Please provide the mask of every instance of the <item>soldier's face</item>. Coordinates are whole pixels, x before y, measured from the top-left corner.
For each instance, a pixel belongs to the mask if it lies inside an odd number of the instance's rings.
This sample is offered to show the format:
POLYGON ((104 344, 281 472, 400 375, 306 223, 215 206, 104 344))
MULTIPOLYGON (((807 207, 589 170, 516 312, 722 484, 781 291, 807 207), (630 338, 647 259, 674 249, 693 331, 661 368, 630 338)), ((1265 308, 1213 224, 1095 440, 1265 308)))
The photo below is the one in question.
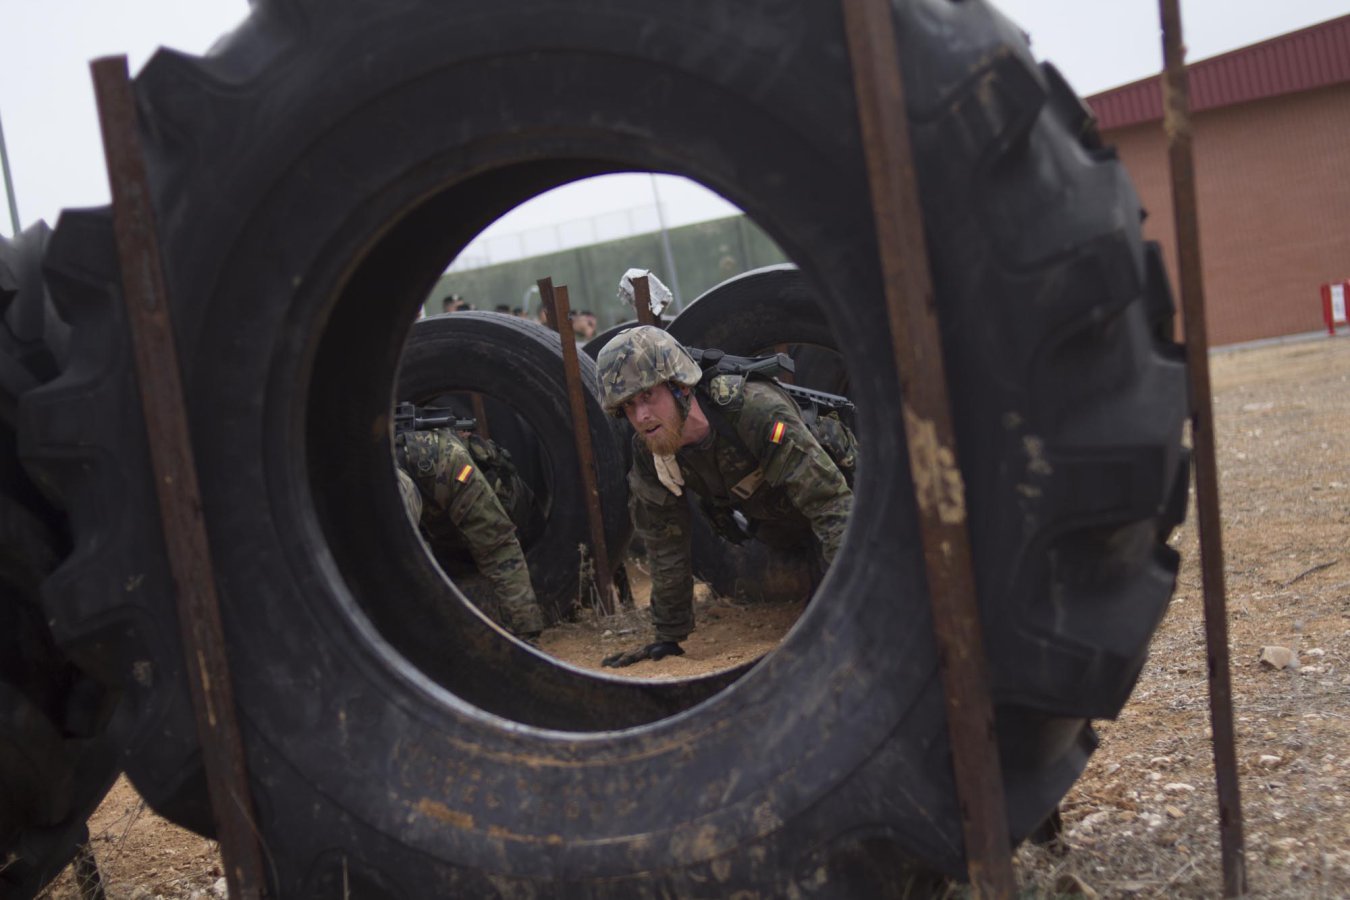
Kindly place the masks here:
POLYGON ((625 403, 623 409, 630 424, 641 437, 654 455, 666 455, 675 453, 683 443, 684 417, 668 387, 663 384, 642 392, 625 403))

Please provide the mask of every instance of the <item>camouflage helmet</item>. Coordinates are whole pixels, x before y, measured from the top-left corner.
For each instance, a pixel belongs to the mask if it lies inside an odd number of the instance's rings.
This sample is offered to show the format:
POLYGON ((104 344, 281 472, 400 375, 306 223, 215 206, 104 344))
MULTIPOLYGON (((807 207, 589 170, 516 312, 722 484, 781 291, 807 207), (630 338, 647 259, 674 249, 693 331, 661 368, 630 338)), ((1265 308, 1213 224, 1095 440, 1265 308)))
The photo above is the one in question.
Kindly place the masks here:
POLYGON ((638 326, 621 331, 600 350, 597 360, 604 409, 612 415, 620 415, 623 404, 637 394, 670 380, 686 387, 697 385, 703 375, 700 367, 679 342, 664 331, 653 326, 638 326))

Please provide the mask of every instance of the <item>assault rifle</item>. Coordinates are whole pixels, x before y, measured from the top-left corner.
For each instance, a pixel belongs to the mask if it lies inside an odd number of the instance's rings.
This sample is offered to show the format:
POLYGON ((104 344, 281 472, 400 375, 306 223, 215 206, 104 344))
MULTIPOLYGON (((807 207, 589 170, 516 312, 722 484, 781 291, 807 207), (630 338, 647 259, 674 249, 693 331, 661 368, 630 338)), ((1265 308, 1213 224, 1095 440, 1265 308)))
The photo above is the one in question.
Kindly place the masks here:
POLYGON ((795 363, 787 353, 777 353, 770 356, 756 357, 743 357, 730 355, 719 349, 686 348, 705 374, 727 374, 745 377, 758 376, 771 379, 801 407, 806 408, 809 404, 828 411, 835 411, 847 418, 851 418, 856 406, 847 397, 777 381, 777 376, 781 373, 795 374, 795 363))
POLYGON ((395 409, 395 434, 399 435, 410 431, 419 431, 443 428, 450 428, 456 431, 471 431, 477 428, 477 418, 457 416, 451 408, 419 407, 412 403, 397 403, 395 409))

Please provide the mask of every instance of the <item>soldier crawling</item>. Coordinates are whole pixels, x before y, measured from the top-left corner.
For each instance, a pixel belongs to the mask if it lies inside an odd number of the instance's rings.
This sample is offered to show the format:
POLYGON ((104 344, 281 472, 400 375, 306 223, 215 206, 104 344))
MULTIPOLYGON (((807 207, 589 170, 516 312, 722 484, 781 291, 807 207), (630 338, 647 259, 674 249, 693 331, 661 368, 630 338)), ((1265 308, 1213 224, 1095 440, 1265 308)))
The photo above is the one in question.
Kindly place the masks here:
MULTIPOLYGON (((468 443, 480 438, 463 439, 449 427, 427 431, 411 431, 395 436, 395 451, 399 467, 397 472, 404 503, 410 518, 419 523, 432 546, 467 547, 479 572, 489 580, 501 610, 504 626, 521 639, 533 642, 544 628, 545 621, 530 582, 528 569, 514 524, 468 443)), ((494 452, 484 442, 477 455, 494 452)))
MULTIPOLYGON (((655 629, 654 643, 603 659, 604 666, 619 667, 685 653, 680 644, 694 628, 689 504, 683 493, 691 489, 713 521, 739 512, 749 523, 752 536, 777 548, 817 555, 826 567, 838 552, 852 503, 852 491, 839 467, 806 424, 796 404, 772 381, 718 373, 708 379, 690 354, 672 337, 656 327, 642 326, 623 331, 601 349, 597 361, 605 410, 626 417, 636 432, 629 481, 634 522, 646 542, 652 579, 651 613, 655 629)), ((848 434, 850 461, 856 448, 848 434)))

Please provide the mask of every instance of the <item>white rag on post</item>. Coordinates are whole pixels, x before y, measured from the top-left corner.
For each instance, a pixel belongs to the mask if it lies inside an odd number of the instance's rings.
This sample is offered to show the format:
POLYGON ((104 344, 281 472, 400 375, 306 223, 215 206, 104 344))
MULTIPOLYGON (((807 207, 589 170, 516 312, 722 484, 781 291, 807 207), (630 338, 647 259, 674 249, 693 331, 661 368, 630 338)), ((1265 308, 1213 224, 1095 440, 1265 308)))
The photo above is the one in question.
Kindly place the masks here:
POLYGON ((618 297, 623 303, 636 308, 636 298, 632 279, 643 276, 648 276, 650 308, 655 318, 659 321, 664 310, 673 300, 673 295, 670 289, 659 280, 659 278, 646 269, 630 268, 621 278, 618 291, 618 297))
POLYGON ((682 496, 684 481, 677 459, 674 455, 659 455, 653 454, 653 458, 657 475, 661 483, 676 496, 682 496))

